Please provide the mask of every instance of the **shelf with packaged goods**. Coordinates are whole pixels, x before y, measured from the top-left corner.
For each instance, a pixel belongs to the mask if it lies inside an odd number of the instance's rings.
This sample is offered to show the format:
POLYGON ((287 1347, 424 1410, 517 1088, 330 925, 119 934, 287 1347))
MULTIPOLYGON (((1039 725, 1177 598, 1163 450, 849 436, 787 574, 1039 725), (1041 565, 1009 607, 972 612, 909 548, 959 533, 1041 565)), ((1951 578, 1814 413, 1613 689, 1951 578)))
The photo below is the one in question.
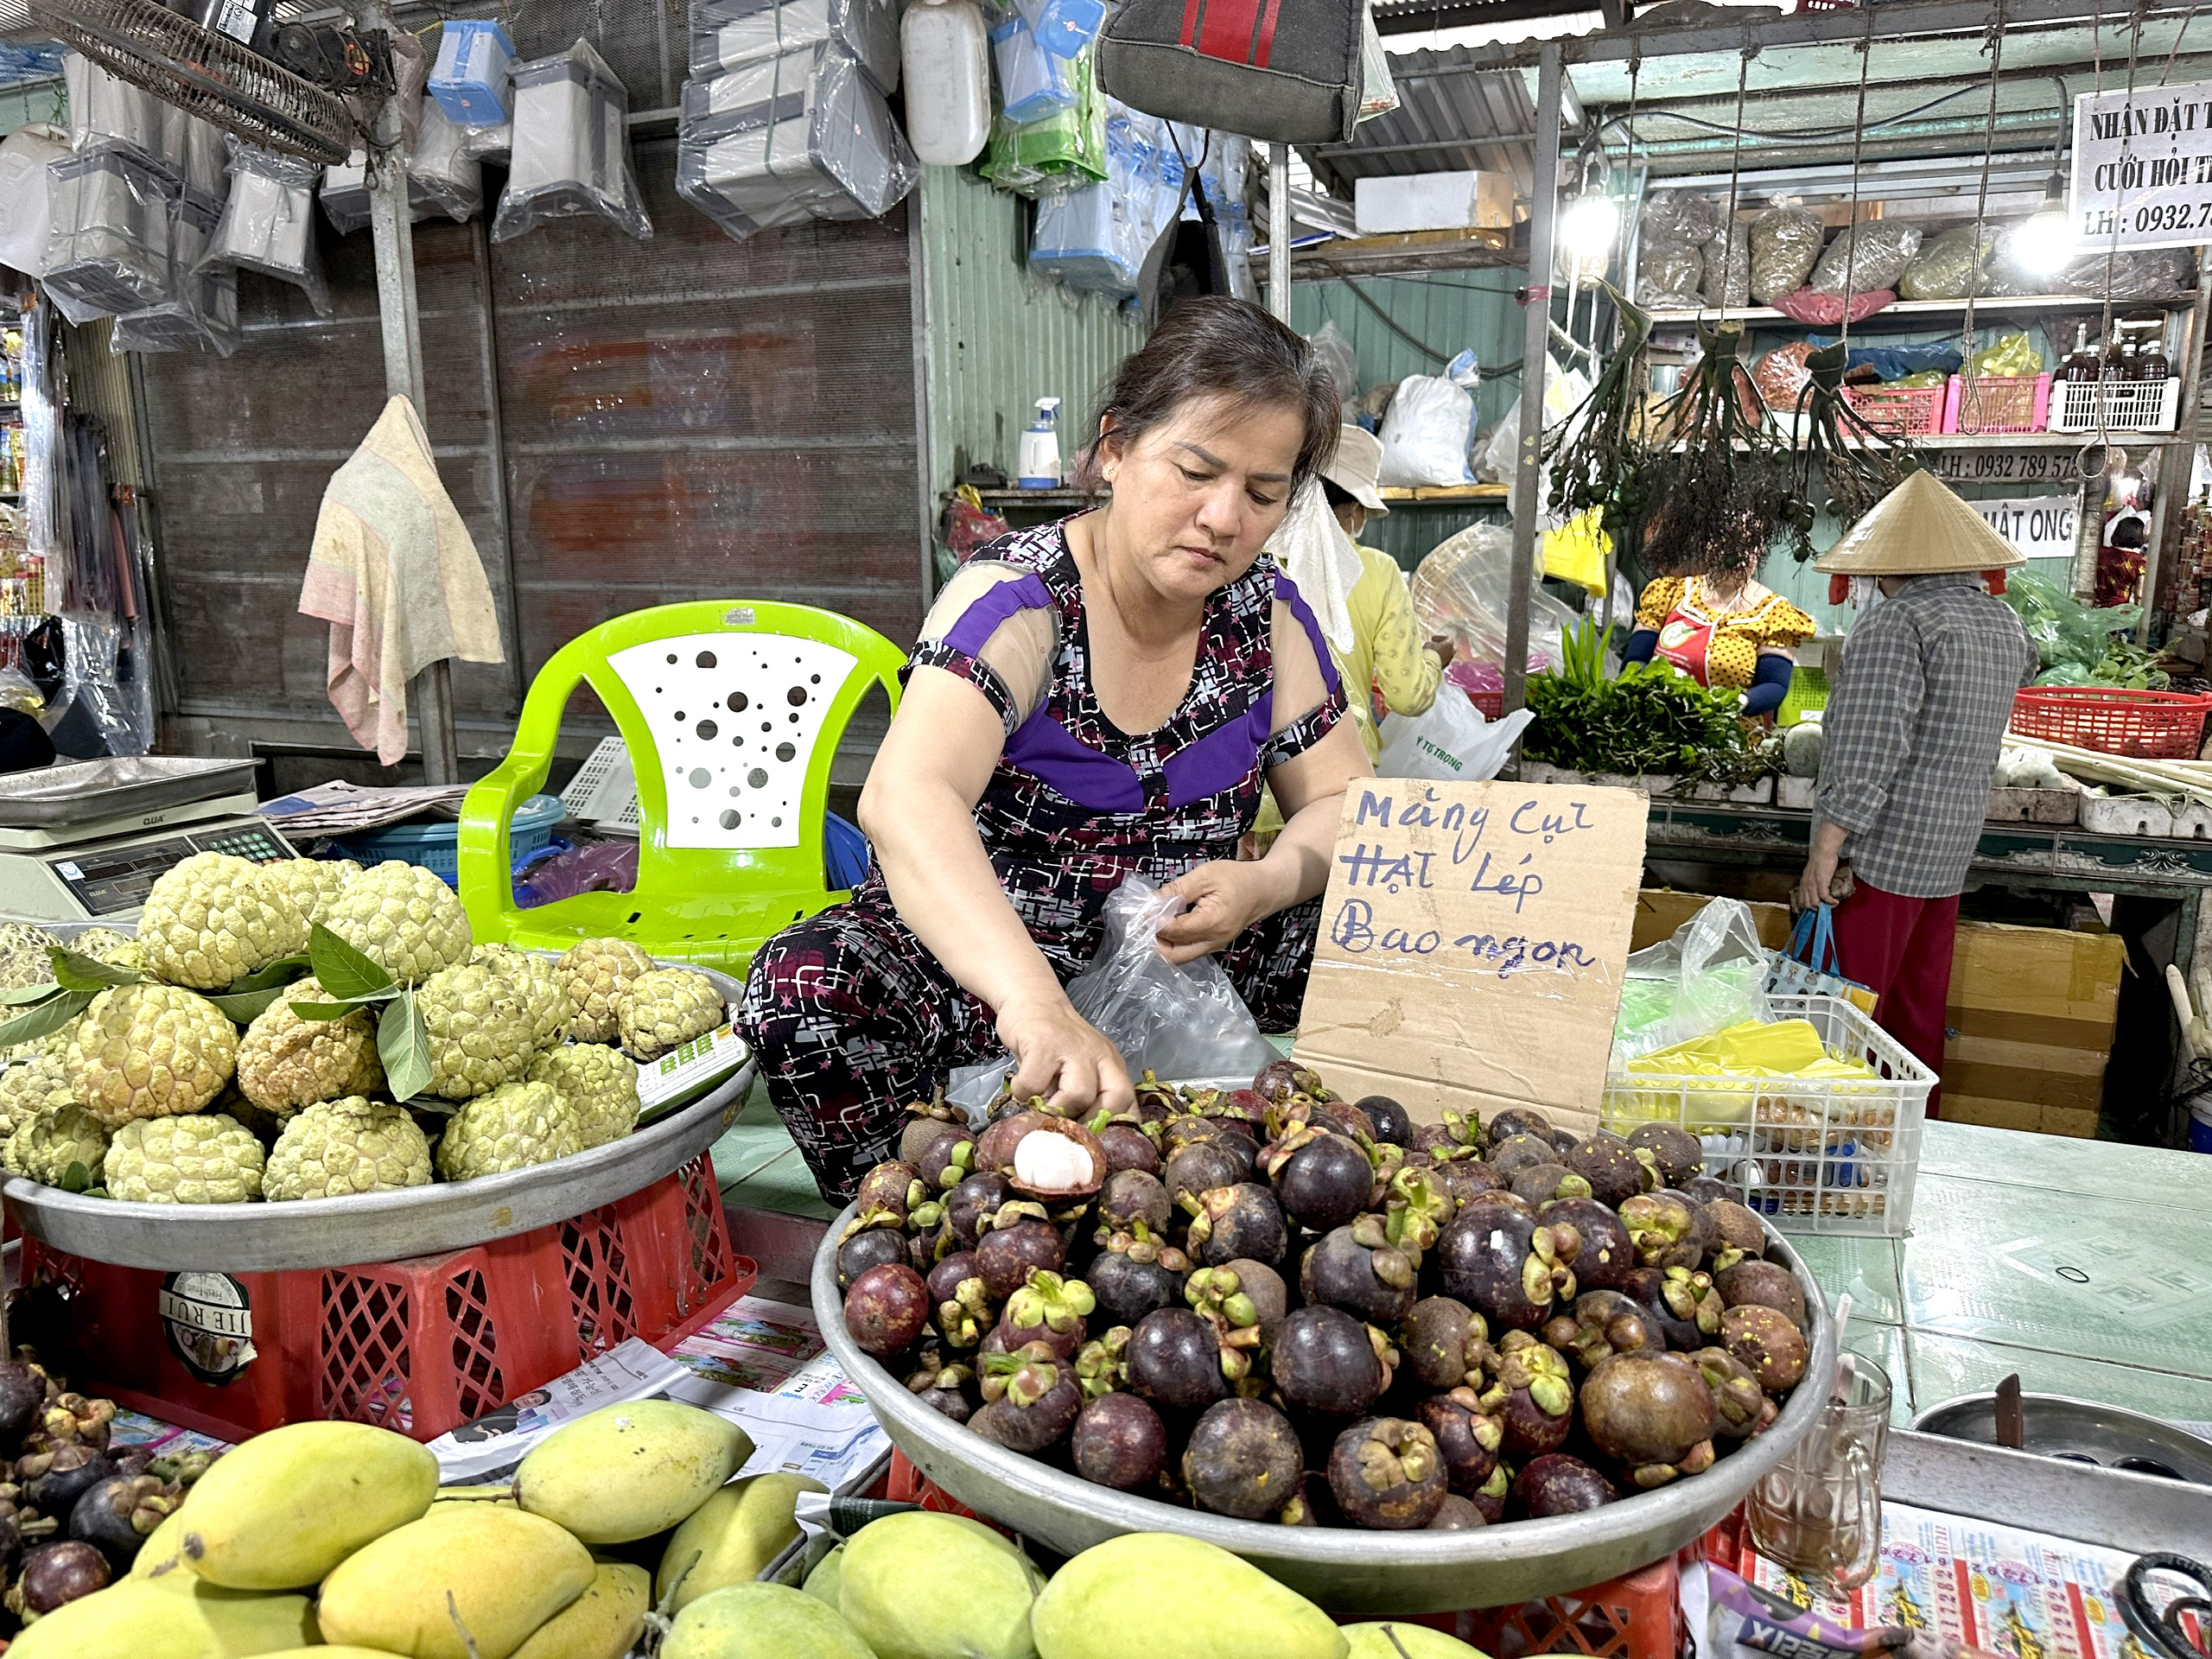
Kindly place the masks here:
MULTIPOLYGON (((1473 228, 1329 239, 1292 249, 1292 282, 1332 281, 1344 276, 1399 276, 1414 277, 1432 272, 1489 270, 1525 270, 1529 263, 1525 247, 1515 245, 1516 232, 1498 228, 1473 228)), ((1252 251, 1251 265, 1256 281, 1264 288, 1268 279, 1268 251, 1263 245, 1252 251)))
MULTIPOLYGON (((1656 310, 1649 313, 1655 328, 1735 321, 1830 330, 1840 329, 1841 323, 1804 322, 1771 307, 1711 307, 1695 310, 1656 310)), ((1976 315, 2002 316, 2058 310, 2100 314, 2107 302, 2101 298, 2071 296, 1980 297, 1972 302, 1976 315)), ((1850 324, 1855 331, 1890 321, 1917 321, 1926 318, 1962 317, 1968 305, 1965 300, 1898 301, 1850 324)), ((2198 301, 2196 292, 2155 298, 2109 302, 2116 315, 2135 310, 2185 311, 2198 301)))

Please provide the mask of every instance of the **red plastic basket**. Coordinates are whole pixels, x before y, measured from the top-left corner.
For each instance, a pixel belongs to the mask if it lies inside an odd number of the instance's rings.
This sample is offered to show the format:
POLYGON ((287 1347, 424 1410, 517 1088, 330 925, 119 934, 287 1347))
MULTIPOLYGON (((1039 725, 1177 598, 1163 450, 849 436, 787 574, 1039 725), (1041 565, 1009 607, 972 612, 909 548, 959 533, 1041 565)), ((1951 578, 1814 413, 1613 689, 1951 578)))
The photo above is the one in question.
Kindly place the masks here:
POLYGON ((23 1282, 56 1284, 72 1294, 73 1378, 81 1389, 169 1421, 234 1441, 289 1421, 334 1419, 370 1422, 428 1440, 549 1382, 632 1336, 665 1346, 704 1325, 752 1286, 754 1263, 733 1254, 711 1161, 705 1154, 630 1197, 559 1224, 447 1254, 392 1262, 286 1273, 172 1274, 97 1263, 24 1242, 23 1282))
POLYGON ((2212 712, 2212 696, 2119 688, 2049 686, 2024 688, 2018 693, 2009 726, 2016 734, 2141 759, 2195 759, 2198 753, 2208 712, 2212 712))
POLYGON ((1925 387, 1846 386, 1843 390, 1847 403, 1866 424, 1885 435, 1903 436, 1934 435, 1942 431, 1948 387, 1941 385, 1925 387))
POLYGON ((1943 433, 1982 435, 2036 433, 2045 429, 2051 381, 2049 372, 2023 377, 1979 376, 1968 380, 1955 374, 1949 378, 1942 426, 1943 433))

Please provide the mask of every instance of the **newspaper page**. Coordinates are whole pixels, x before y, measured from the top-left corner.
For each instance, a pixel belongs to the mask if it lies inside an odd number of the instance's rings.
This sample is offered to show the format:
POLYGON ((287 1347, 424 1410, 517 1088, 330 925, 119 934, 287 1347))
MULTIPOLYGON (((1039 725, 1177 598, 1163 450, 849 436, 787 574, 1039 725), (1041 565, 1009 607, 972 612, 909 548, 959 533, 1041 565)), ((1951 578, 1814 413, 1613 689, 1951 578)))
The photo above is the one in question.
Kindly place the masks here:
POLYGON ((441 1484, 461 1484, 513 1466, 539 1440, 562 1425, 604 1407, 660 1395, 683 1373, 681 1364, 640 1339, 633 1338, 540 1388, 524 1392, 499 1408, 429 1442, 429 1449, 439 1462, 441 1484))
POLYGON ((744 1425, 757 1447, 742 1473, 780 1471, 806 1475, 840 1492, 888 1453, 890 1443, 864 1399, 829 1353, 809 1310, 748 1295, 674 1351, 685 1373, 667 1389, 670 1397, 718 1412, 744 1425))

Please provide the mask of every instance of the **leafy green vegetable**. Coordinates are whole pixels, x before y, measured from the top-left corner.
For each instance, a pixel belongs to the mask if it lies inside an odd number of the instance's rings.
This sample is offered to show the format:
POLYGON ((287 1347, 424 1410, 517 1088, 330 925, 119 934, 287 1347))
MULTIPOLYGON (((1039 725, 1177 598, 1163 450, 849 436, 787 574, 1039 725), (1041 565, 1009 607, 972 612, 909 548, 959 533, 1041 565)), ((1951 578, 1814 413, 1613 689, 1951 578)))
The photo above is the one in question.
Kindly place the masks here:
POLYGON ((1740 782, 1770 770, 1770 760, 1748 741, 1736 691, 1703 686, 1662 662, 1630 664, 1617 677, 1605 677, 1603 638, 1587 620, 1563 637, 1560 670, 1530 677, 1525 696, 1535 716, 1522 745, 1529 757, 1571 771, 1627 774, 1689 774, 1740 782))

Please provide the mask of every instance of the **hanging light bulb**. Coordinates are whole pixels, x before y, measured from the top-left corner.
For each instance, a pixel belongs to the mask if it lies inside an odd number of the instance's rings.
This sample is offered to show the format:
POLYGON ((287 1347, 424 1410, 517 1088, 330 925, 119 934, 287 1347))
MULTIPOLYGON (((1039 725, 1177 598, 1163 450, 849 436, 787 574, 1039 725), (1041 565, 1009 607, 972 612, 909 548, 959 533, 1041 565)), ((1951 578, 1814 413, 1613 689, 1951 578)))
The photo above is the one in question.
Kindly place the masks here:
POLYGON ((1582 194, 1567 205, 1560 215, 1558 232, 1559 259, 1563 269, 1578 274, 1582 280, 1592 280, 1605 274, 1620 226, 1619 207, 1609 194, 1595 191, 1582 194))
POLYGON ((2054 276, 2075 257, 2079 251, 2067 204, 2066 180, 2056 168, 2046 183, 2044 201, 2039 210, 2018 228, 2012 239, 2012 260, 2030 275, 2042 276, 2054 276))

